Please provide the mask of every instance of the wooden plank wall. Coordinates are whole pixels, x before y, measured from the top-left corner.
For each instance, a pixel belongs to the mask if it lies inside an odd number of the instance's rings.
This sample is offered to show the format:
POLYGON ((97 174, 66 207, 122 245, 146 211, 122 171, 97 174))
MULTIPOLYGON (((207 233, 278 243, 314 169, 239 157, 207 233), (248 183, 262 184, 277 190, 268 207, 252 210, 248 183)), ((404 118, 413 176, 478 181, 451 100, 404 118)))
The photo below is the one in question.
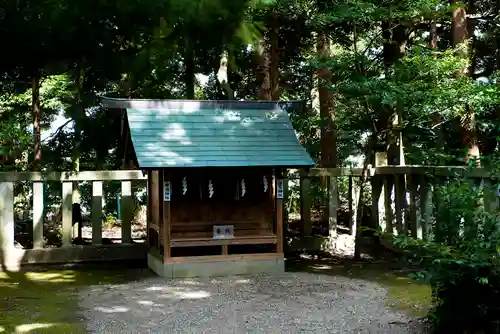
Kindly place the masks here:
POLYGON ((202 237, 212 238, 213 234, 213 225, 222 225, 227 224, 234 225, 234 230, 235 237, 253 235, 267 235, 273 232, 273 223, 271 203, 254 204, 237 201, 230 203, 183 203, 172 199, 171 214, 171 218, 172 226, 171 231, 173 239, 183 238, 202 237))
POLYGON ((176 174, 171 176, 172 184, 172 195, 170 209, 171 239, 194 238, 213 238, 213 225, 234 225, 234 237, 261 236, 274 235, 274 202, 271 172, 266 173, 259 170, 252 170, 253 176, 248 175, 249 171, 236 168, 234 169, 220 169, 198 174, 185 170, 176 171, 176 174), (183 193, 182 179, 187 176, 187 193, 183 193), (241 181, 242 177, 247 180, 245 185, 246 193, 242 195, 241 181), (212 183, 214 194, 210 197, 208 191, 209 179, 212 183), (262 180, 264 174, 268 180, 268 187, 265 192, 262 180), (263 175, 258 178, 254 175, 263 175))

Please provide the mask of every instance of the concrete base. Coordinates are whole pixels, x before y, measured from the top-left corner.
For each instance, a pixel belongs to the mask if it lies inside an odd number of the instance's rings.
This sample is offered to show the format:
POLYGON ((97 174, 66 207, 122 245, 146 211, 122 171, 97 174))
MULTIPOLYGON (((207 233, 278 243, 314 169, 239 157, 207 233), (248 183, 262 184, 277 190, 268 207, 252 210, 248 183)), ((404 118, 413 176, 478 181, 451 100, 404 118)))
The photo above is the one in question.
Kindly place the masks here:
POLYGON ((160 276, 164 276, 164 265, 162 259, 159 258, 149 253, 147 253, 147 263, 149 268, 158 275, 160 276))
POLYGON ((206 277, 228 276, 239 275, 252 275, 264 273, 271 274, 282 274, 285 270, 285 263, 284 258, 268 259, 243 259, 236 261, 223 261, 183 263, 165 263, 160 259, 148 253, 148 267, 157 274, 166 278, 183 278, 206 277))

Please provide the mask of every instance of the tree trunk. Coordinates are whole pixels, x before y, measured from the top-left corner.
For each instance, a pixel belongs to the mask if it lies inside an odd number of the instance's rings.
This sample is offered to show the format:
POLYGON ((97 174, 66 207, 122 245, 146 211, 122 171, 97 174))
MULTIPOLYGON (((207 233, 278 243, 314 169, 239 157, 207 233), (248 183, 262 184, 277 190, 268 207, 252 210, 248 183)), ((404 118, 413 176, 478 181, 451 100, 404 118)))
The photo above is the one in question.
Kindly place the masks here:
POLYGON ((235 98, 234 92, 230 85, 229 80, 229 55, 228 51, 223 51, 220 58, 218 71, 217 72, 217 76, 218 82, 220 87, 225 91, 227 100, 234 100, 235 98))
MULTIPOLYGON (((387 129, 387 157, 389 165, 404 165, 404 151, 402 131, 402 113, 395 100, 392 104, 383 105, 387 129)), ((408 29, 403 25, 398 23, 394 25, 387 22, 382 22, 382 34, 384 39, 383 48, 383 54, 384 62, 388 70, 393 66, 398 66, 398 62, 405 54, 408 41, 408 29)), ((387 76, 392 76, 392 72, 388 71, 387 76)))
POLYGON ((33 125, 34 147, 33 165, 33 170, 38 171, 41 169, 42 150, 41 143, 41 130, 40 125, 41 117, 40 94, 40 76, 37 74, 32 77, 32 115, 33 125))
POLYGON ((430 35, 429 48, 433 50, 437 49, 437 23, 435 19, 433 19, 430 24, 430 29, 429 31, 430 35))
POLYGON ((271 100, 271 93, 270 70, 270 62, 269 55, 266 48, 265 37, 266 36, 262 36, 257 45, 256 49, 257 67, 256 65, 257 87, 257 98, 260 100, 271 100))
MULTIPOLYGON (((336 137, 335 116, 333 102, 334 97, 330 87, 332 83, 332 75, 328 68, 325 67, 317 69, 316 74, 318 81, 318 93, 320 116, 320 135, 321 157, 321 167, 332 168, 337 167, 337 144, 336 137)), ((328 34, 323 31, 319 31, 316 39, 317 51, 317 55, 320 61, 328 60, 331 55, 330 50, 330 39, 328 34)), ((326 205, 328 209, 324 211, 323 221, 329 221, 330 237, 337 239, 336 223, 331 223, 330 220, 336 222, 337 217, 331 215, 337 215, 337 212, 330 212, 330 205, 326 205)), ((338 182, 336 178, 325 177, 321 179, 322 186, 326 188, 330 191, 333 189, 338 189, 338 187, 329 183, 332 182, 338 182)), ((329 198, 335 202, 334 207, 338 207, 338 193, 328 193, 329 198)))
MULTIPOLYGON (((496 38, 495 40, 496 66, 496 70, 499 71, 500 71, 500 32, 497 32, 496 38)), ((500 0, 497 0, 496 3, 496 12, 499 13, 500 13, 500 0)), ((500 85, 500 80, 497 80, 497 84, 500 85)))
MULTIPOLYGON (((442 119, 440 113, 435 113, 432 117, 432 121, 434 125, 434 130, 437 136, 436 143, 436 151, 444 151, 445 145, 445 140, 443 130, 443 126, 441 125, 442 119)), ((429 45, 429 49, 433 50, 437 49, 437 23, 435 19, 433 19, 430 24, 429 32, 430 34, 429 45)), ((443 157, 439 156, 437 159, 437 164, 442 166, 445 162, 443 157)))
POLYGON ((279 77, 279 60, 280 56, 279 47, 279 37, 280 23, 277 15, 274 14, 271 22, 270 33, 270 42, 271 46, 270 55, 270 75, 271 97, 272 100, 279 100, 280 96, 279 77))
POLYGON ((192 46, 190 41, 186 40, 185 44, 184 55, 184 77, 186 93, 186 99, 190 100, 195 98, 195 69, 194 50, 192 46))
MULTIPOLYGON (((320 113, 321 131, 321 136, 320 140, 321 146, 321 163, 322 167, 337 167, 337 144, 336 139, 335 116, 333 105, 333 94, 330 89, 332 82, 332 78, 330 70, 327 68, 319 68, 316 73, 318 80, 318 89, 320 113)), ((323 32, 319 32, 317 36, 317 52, 319 60, 327 60, 330 56, 330 39, 327 33, 323 32)))
MULTIPOLYGON (((72 154, 72 165, 73 171, 80 172, 81 137, 82 127, 82 122, 85 117, 85 105, 83 97, 83 88, 85 72, 84 68, 85 60, 83 59, 80 65, 79 71, 76 78, 75 83, 77 91, 76 112, 73 116, 74 120, 74 140, 72 154)), ((75 235, 81 240, 82 236, 81 208, 81 197, 79 189, 79 182, 73 182, 72 204, 74 212, 73 217, 77 218, 81 221, 73 221, 74 227, 76 227, 75 235)))
MULTIPOLYGON (((454 47, 458 46, 458 44, 466 42, 468 38, 467 19, 467 13, 465 7, 456 7, 452 12, 452 43, 454 47)), ((468 56, 468 53, 466 49, 461 49, 463 56, 468 56)), ((457 0, 450 0, 452 5, 457 5, 457 0)))
MULTIPOLYGON (((466 159, 467 163, 471 159, 479 159, 480 155, 479 145, 475 122, 475 113, 467 106, 465 106, 465 111, 461 119, 460 131, 462 139, 462 144, 466 149, 466 159)), ((456 7, 452 13, 452 42, 454 47, 458 47, 462 43, 466 43, 470 34, 468 29, 472 28, 467 21, 467 12, 465 7, 456 7)), ((469 47, 464 45, 460 49, 458 54, 463 57, 466 58, 470 57, 469 47)), ((472 75, 470 67, 464 67, 457 75, 472 75)), ((451 0, 451 5, 457 5, 457 0, 451 0)), ((470 4, 473 4, 471 0, 470 4)))

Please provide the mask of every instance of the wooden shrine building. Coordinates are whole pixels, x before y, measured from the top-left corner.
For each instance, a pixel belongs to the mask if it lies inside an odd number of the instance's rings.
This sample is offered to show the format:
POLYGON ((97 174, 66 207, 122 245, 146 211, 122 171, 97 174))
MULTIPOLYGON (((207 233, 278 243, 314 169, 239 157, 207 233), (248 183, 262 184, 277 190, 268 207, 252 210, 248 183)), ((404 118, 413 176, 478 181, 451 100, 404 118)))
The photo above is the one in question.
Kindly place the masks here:
POLYGON ((167 277, 184 277, 247 274, 263 272, 280 272, 284 270, 283 240, 283 173, 286 168, 310 167, 315 163, 299 143, 286 110, 298 106, 295 102, 286 103, 254 101, 187 101, 165 100, 129 100, 104 98, 103 103, 104 107, 124 109, 127 146, 131 161, 148 174, 148 266, 158 274, 167 277))

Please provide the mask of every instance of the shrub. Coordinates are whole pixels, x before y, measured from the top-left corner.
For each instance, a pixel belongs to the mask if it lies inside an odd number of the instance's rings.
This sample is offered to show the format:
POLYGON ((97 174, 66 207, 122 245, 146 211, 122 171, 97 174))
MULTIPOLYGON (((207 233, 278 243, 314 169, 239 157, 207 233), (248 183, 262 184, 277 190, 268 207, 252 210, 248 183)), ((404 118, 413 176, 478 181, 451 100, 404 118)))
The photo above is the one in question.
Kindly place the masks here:
POLYGON ((500 230, 496 213, 485 209, 483 201, 483 188, 461 177, 456 177, 435 188, 435 211, 436 223, 430 240, 419 240, 404 236, 392 237, 395 245, 405 250, 422 265, 423 271, 416 275, 418 278, 426 280, 431 284, 433 293, 433 306, 428 316, 437 333, 500 333, 500 230))

